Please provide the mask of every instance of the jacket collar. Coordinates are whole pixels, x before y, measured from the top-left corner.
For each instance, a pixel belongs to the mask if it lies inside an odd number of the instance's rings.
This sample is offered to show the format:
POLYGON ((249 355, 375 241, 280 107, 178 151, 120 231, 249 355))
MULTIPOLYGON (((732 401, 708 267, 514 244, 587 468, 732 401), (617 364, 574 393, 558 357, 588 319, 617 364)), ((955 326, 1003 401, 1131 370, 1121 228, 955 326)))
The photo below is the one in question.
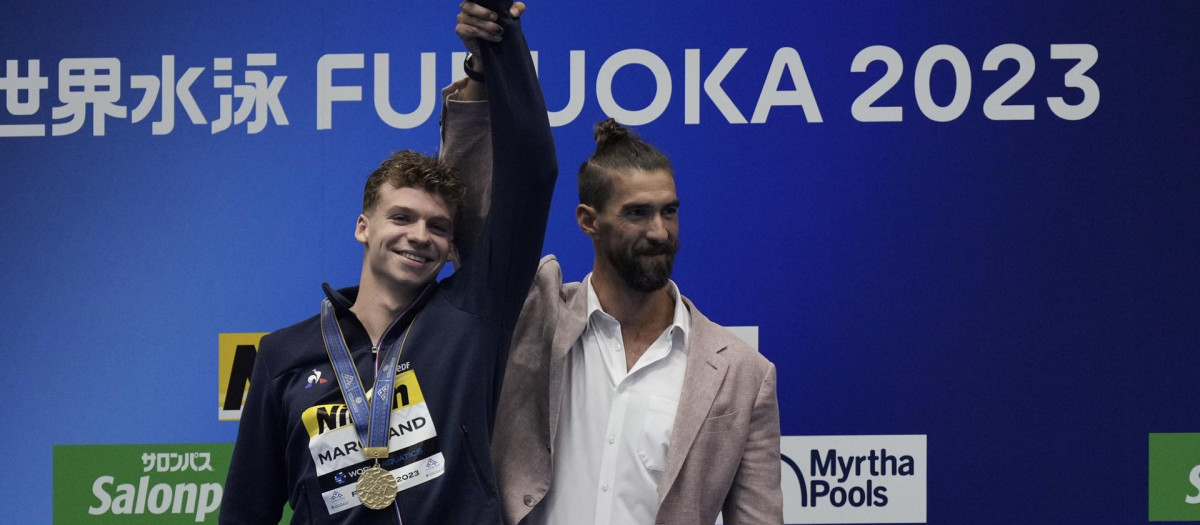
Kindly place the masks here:
MULTIPOLYGON (((359 290, 359 286, 355 286, 338 289, 334 289, 327 283, 322 283, 322 289, 326 296, 331 302, 336 310, 340 313, 351 308, 356 301, 359 290)), ((405 314, 419 311, 432 295, 437 286, 438 282, 433 282, 425 286, 414 301, 405 309, 405 314)))
POLYGON ((322 283, 322 288, 325 295, 331 302, 337 312, 341 312, 350 308, 356 299, 359 290, 358 286, 349 287, 335 290, 327 283, 322 283))
MULTIPOLYGON (((330 300, 339 319, 344 319, 348 316, 361 326, 356 315, 350 309, 355 303, 359 290, 359 286, 338 289, 334 289, 327 283, 323 283, 322 288, 326 296, 330 300)), ((392 321, 391 326, 408 326, 433 295, 437 288, 438 283, 434 282, 427 285, 414 300, 397 318, 392 321)), ((399 331, 394 335, 390 329, 384 333, 384 340, 380 344, 388 344, 392 338, 398 337, 399 331)), ((370 346, 369 339, 367 345, 370 346)), ((351 341, 347 341, 348 346, 351 341)))
MULTIPOLYGON (((671 349, 679 348, 686 353, 690 334, 691 320, 690 312, 695 308, 690 308, 683 302, 683 298, 677 286, 672 280, 668 280, 666 287, 668 294, 674 302, 671 324, 667 327, 671 332, 673 337, 681 337, 680 345, 672 344, 671 349)), ((585 325, 596 315, 601 314, 612 320, 611 315, 603 309, 591 281, 592 274, 589 273, 582 282, 582 287, 586 293, 582 293, 585 297, 585 325)))

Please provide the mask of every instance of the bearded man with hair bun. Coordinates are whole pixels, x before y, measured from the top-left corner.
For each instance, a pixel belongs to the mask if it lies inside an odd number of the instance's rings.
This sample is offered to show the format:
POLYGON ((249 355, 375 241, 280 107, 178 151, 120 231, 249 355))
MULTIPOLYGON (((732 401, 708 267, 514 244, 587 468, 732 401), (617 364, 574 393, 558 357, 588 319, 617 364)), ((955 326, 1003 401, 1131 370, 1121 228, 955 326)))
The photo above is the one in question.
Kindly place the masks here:
MULTIPOLYGON (((543 258, 517 323, 498 407, 493 453, 505 524, 712 524, 722 512, 724 524, 782 524, 776 367, 729 331, 708 320, 669 278, 679 246, 679 208, 673 168, 665 154, 610 118, 595 126, 596 150, 578 169, 579 202, 575 211, 575 221, 594 246, 593 269, 582 282, 563 283, 561 269, 554 255, 543 258)), ((491 12, 469 2, 463 4, 456 31, 464 39, 501 40, 489 21, 491 12)), ((450 155, 443 158, 462 169, 470 194, 486 193, 491 169, 487 155, 450 155)), ((447 121, 443 136, 486 136, 485 116, 467 130, 447 121)))

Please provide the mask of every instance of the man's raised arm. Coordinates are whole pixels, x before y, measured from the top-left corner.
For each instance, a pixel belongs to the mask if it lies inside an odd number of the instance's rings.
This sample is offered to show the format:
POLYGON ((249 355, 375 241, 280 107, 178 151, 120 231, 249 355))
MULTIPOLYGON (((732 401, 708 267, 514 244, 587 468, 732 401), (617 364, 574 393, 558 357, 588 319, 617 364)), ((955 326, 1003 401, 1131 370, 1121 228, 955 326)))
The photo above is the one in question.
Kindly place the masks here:
MULTIPOLYGON (((486 210, 487 218, 462 270, 467 276, 467 290, 480 290, 468 296, 471 309, 498 314, 505 326, 513 326, 535 272, 540 255, 557 169, 554 146, 543 98, 519 19, 513 16, 512 2, 495 0, 478 5, 464 4, 464 8, 490 9, 490 22, 504 34, 499 41, 475 37, 474 43, 479 52, 471 68, 484 79, 491 132, 491 195, 487 209, 463 209, 462 216, 465 220, 486 210)), ((458 161, 460 169, 467 181, 479 181, 484 174, 467 170, 482 171, 483 163, 458 161)), ((447 153, 454 147, 449 130, 445 136, 447 153)), ((473 80, 463 83, 463 91, 479 88, 473 80)))

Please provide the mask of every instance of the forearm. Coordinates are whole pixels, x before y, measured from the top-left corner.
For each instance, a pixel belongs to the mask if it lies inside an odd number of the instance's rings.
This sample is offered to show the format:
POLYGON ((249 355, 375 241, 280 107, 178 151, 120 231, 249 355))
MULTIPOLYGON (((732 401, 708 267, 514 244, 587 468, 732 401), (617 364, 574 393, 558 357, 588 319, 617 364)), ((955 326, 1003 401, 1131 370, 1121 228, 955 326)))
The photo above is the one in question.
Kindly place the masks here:
POLYGON ((473 80, 468 77, 454 84, 460 86, 456 95, 455 99, 464 102, 486 102, 488 94, 485 84, 473 80))
POLYGON ((499 42, 481 42, 480 57, 475 61, 482 66, 490 109, 494 151, 494 172, 499 176, 502 172, 511 171, 522 187, 540 187, 552 186, 557 175, 557 166, 553 141, 544 100, 520 20, 510 16, 508 12, 511 1, 484 2, 479 2, 497 13, 496 23, 503 28, 504 39, 499 42))

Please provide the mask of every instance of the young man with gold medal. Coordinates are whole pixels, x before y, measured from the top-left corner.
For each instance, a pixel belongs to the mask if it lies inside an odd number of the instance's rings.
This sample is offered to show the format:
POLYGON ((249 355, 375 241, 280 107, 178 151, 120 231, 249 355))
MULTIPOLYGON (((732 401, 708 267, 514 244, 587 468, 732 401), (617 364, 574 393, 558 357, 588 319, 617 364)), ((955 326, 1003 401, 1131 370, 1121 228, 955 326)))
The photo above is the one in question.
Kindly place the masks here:
MULTIPOLYGON (((557 168, 545 106, 519 22, 520 4, 486 2, 506 36, 502 43, 483 43, 466 65, 470 78, 448 89, 443 119, 449 121, 478 118, 464 109, 472 98, 487 98, 492 139, 446 134, 442 151, 461 158, 483 149, 491 150, 494 168, 490 202, 464 202, 464 185, 454 169, 435 159, 406 151, 394 154, 369 176, 354 237, 365 246, 360 286, 339 290, 326 287, 319 315, 265 336, 260 344, 226 486, 220 523, 278 523, 285 500, 293 510, 293 523, 486 524, 502 521, 489 446, 513 328, 538 265, 557 168), (466 263, 442 282, 435 280, 444 263, 460 255, 466 263), (487 222, 473 224, 460 208, 488 208, 487 222), (452 244, 456 236, 479 240, 470 246, 452 244)), ((473 130, 473 122, 460 122, 454 129, 473 130)))

